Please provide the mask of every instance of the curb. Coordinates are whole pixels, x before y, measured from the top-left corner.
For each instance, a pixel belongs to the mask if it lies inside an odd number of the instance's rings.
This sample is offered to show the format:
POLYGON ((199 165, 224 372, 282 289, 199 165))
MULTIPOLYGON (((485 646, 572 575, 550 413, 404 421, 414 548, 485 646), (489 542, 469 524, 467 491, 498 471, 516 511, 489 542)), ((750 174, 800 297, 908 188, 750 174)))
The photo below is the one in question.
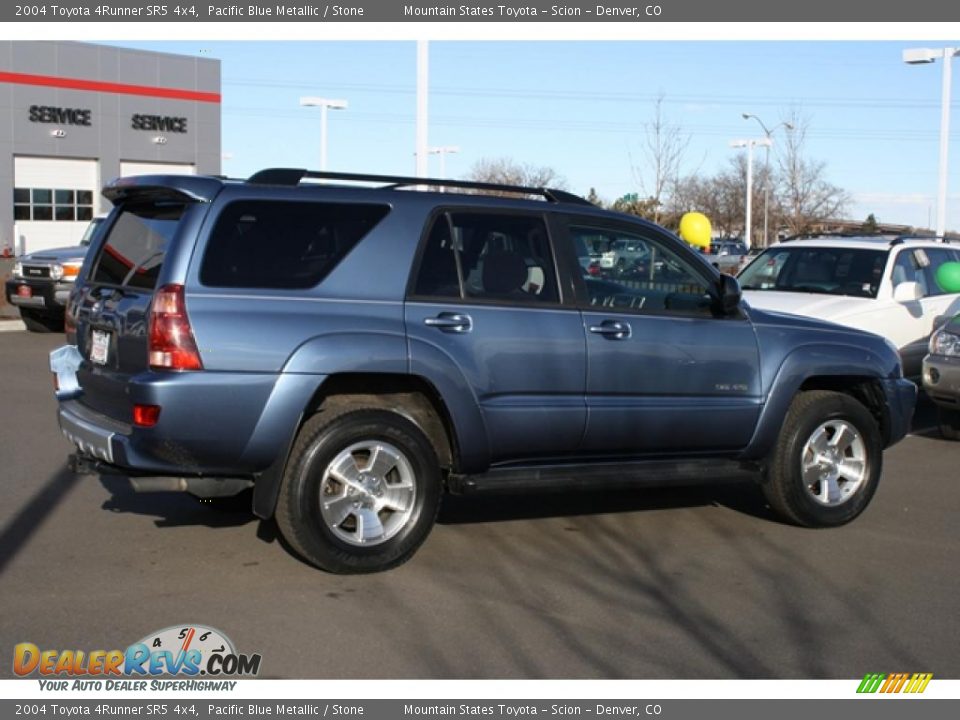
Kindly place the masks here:
POLYGON ((7 332, 25 331, 26 329, 25 324, 20 320, 10 320, 0 319, 0 333, 7 332))

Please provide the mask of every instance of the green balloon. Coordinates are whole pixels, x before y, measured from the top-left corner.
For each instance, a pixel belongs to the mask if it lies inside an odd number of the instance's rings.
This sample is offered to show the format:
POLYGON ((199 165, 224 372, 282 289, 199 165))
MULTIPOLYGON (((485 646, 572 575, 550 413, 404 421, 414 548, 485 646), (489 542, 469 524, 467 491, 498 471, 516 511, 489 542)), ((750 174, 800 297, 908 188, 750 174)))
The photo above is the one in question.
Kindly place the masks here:
POLYGON ((948 262, 941 265, 936 272, 935 277, 936 282, 941 289, 947 293, 960 293, 960 262, 948 262))

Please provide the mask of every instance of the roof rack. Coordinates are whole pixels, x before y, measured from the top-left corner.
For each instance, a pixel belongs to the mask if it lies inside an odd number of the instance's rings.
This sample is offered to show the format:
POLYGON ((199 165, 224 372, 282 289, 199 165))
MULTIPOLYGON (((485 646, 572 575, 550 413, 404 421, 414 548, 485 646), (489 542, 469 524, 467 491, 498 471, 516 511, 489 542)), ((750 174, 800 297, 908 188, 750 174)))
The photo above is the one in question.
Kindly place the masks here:
POLYGON ((250 184, 297 186, 304 178, 313 179, 341 180, 355 182, 382 182, 387 189, 417 186, 434 186, 543 196, 548 202, 594 206, 591 202, 577 195, 561 190, 542 187, 531 187, 493 183, 420 177, 380 175, 319 171, 291 168, 272 168, 259 171, 248 178, 246 182, 250 184))
POLYGON ((939 242, 944 243, 955 243, 960 242, 960 237, 950 236, 944 236, 932 234, 904 234, 897 237, 890 242, 891 246, 902 244, 908 240, 922 240, 939 242))
POLYGON ((879 232, 873 233, 869 233, 861 231, 825 231, 823 232, 815 232, 801 233, 783 238, 780 242, 787 242, 795 240, 823 238, 858 238, 882 240, 890 237, 894 233, 885 233, 879 232))

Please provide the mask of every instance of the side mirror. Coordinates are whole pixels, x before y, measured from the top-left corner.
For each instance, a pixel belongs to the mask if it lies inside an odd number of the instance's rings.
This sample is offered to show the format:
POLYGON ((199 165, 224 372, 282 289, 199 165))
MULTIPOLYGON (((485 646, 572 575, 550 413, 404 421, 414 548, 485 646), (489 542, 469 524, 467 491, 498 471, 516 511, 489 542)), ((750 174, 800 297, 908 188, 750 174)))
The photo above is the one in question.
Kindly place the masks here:
POLYGON ((918 301, 923 297, 923 292, 919 283, 909 281, 902 282, 895 286, 893 296, 894 301, 901 303, 906 303, 918 301))
POLYGON ((728 315, 732 314, 736 311, 740 304, 742 296, 742 292, 739 283, 735 277, 724 273, 720 275, 718 282, 718 302, 724 315, 728 315))

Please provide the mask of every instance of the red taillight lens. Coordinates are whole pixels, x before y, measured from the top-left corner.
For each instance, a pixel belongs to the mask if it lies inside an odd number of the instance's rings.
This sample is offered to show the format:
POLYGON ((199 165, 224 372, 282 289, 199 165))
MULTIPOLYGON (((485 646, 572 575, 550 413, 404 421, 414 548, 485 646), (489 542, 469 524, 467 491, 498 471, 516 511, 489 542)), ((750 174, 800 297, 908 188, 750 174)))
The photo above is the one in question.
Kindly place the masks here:
POLYGON ((133 408, 133 421, 136 426, 141 427, 153 427, 158 421, 161 409, 161 406, 149 405, 135 404, 133 408))
POLYGON ((148 352, 149 364, 152 369, 187 370, 199 370, 203 368, 201 360, 192 332, 186 311, 183 285, 170 284, 162 287, 155 292, 150 312, 149 327, 149 347, 148 352))

